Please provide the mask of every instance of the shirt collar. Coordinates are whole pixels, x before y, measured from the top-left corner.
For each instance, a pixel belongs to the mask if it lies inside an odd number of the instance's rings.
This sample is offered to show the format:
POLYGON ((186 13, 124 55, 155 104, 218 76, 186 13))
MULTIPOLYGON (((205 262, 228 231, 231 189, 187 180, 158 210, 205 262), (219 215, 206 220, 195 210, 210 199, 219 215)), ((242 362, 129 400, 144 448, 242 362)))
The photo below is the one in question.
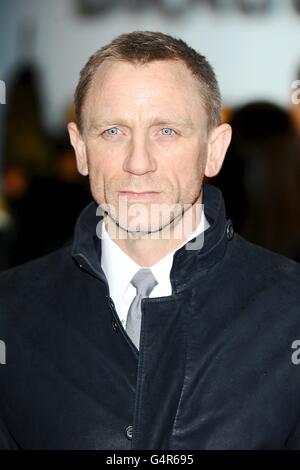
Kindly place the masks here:
MULTIPOLYGON (((170 274, 173 293, 179 292, 184 289, 189 285, 197 282, 199 276, 203 275, 204 271, 211 269, 215 264, 221 261, 224 255, 229 241, 235 238, 231 219, 226 218, 225 206, 221 191, 216 187, 205 182, 203 185, 203 206, 206 217, 210 225, 205 231, 204 243, 196 243, 194 249, 187 249, 188 243, 177 249, 174 254, 173 263, 170 274), (193 276, 189 275, 193 272, 193 276)), ((85 207, 79 216, 75 227, 73 244, 72 249, 72 256, 80 269, 102 281, 108 290, 107 280, 101 265, 101 228, 103 215, 95 201, 92 201, 89 205, 85 207), (100 223, 99 216, 101 217, 100 223)), ((190 243, 196 241, 200 237, 195 237, 190 243)))
POLYGON ((113 298, 115 294, 114 290, 116 289, 120 292, 124 292, 127 288, 133 276, 141 267, 123 251, 108 234, 104 223, 102 225, 102 238, 101 261, 101 266, 106 276, 110 289, 110 294, 113 298))
MULTIPOLYGON (((134 274, 142 267, 126 254, 109 235, 107 231, 104 222, 102 228, 101 266, 107 279, 110 290, 110 295, 113 297, 118 295, 118 292, 125 292, 134 274)), ((170 273, 172 266, 174 253, 187 243, 205 230, 209 225, 209 224, 202 209, 202 215, 199 224, 190 236, 171 252, 148 268, 150 268, 158 283, 165 284, 166 280, 169 280, 170 273)))

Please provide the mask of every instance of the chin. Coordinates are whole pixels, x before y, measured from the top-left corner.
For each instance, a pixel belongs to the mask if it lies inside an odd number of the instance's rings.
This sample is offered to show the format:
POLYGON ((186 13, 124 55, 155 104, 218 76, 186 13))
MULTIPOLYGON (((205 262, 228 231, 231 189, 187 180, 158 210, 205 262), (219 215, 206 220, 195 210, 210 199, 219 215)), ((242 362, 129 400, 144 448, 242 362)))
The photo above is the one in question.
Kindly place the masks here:
POLYGON ((140 233, 141 235, 149 233, 153 233, 158 232, 161 230, 161 226, 157 224, 150 225, 146 223, 138 222, 134 221, 136 222, 127 224, 126 229, 129 233, 136 233, 136 234, 140 233))

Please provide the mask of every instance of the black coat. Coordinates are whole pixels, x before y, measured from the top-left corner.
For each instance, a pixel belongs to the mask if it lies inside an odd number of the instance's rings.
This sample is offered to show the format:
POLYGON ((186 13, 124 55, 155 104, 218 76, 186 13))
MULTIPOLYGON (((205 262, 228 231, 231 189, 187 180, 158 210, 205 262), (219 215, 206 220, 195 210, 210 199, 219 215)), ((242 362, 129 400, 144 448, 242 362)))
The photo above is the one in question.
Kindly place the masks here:
POLYGON ((190 449, 300 449, 300 367, 292 359, 292 343, 300 337, 300 264, 252 244, 233 232, 231 220, 227 220, 221 192, 212 186, 204 185, 204 210, 210 226, 205 233, 204 246, 197 250, 187 250, 183 247, 176 251, 171 272, 172 296, 143 299, 140 351, 136 349, 123 328, 110 297, 107 281, 101 268, 101 239, 94 234, 100 217, 96 215, 97 204, 93 202, 84 209, 77 222, 74 239, 71 243, 48 255, 0 274, 0 339, 6 343, 6 364, 0 366, 0 449, 190 449))

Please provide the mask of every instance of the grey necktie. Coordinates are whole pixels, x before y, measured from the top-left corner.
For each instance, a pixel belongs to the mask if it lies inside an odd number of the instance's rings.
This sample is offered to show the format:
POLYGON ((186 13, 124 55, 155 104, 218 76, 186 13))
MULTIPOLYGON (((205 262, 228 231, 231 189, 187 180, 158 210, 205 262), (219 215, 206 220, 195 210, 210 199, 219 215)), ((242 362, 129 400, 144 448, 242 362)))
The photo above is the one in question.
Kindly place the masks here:
POLYGON ((128 312, 126 324, 126 330, 131 339, 137 348, 139 349, 140 336, 141 322, 141 299, 149 296, 153 289, 158 283, 152 272, 150 268, 140 268, 137 272, 132 279, 131 284, 137 289, 137 293, 130 306, 128 312))

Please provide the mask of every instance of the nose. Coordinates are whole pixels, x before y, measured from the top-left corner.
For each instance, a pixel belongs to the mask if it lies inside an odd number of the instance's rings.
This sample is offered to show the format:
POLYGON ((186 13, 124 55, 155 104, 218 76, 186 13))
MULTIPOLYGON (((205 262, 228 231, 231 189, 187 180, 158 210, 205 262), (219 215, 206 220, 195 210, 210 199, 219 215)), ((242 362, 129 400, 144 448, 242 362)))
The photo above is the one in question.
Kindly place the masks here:
POLYGON ((148 172, 156 171, 156 161, 152 154, 151 154, 149 142, 147 142, 147 137, 144 133, 140 132, 139 134, 136 133, 132 138, 128 149, 128 153, 124 161, 123 170, 137 175, 142 175, 148 172))

